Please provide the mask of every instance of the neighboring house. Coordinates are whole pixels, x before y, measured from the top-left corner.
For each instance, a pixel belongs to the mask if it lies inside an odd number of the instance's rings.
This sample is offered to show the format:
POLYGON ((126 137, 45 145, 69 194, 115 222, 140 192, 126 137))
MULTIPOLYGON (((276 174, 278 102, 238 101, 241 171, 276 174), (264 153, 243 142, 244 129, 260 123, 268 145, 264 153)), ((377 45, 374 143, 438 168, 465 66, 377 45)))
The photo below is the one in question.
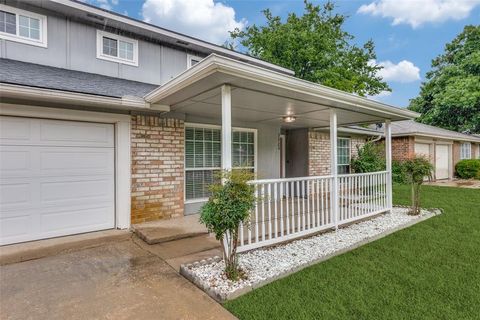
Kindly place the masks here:
POLYGON ((435 168, 434 177, 436 180, 445 179, 450 179, 454 177, 455 166, 460 160, 480 158, 480 136, 465 134, 436 127, 416 122, 412 120, 394 122, 392 125, 392 156, 393 160, 404 160, 412 157, 415 155, 423 155, 429 158, 435 168))
MULTIPOLYGON (((0 6, 0 157, 0 245, 112 228, 129 228, 130 224, 196 213, 208 196, 208 188, 217 170, 242 167, 254 171, 259 178, 273 179, 278 185, 286 177, 297 177, 305 184, 306 176, 328 174, 330 210, 339 210, 337 172, 349 173, 349 158, 370 134, 359 129, 336 129, 342 126, 395 121, 414 118, 415 113, 295 78, 292 71, 228 49, 76 1, 63 0, 17 1, 6 0, 0 6)), ((369 206, 368 214, 389 210, 391 206, 390 171, 373 174, 379 188, 382 183, 383 205, 369 206)), ((365 187, 375 179, 360 179, 365 187)))

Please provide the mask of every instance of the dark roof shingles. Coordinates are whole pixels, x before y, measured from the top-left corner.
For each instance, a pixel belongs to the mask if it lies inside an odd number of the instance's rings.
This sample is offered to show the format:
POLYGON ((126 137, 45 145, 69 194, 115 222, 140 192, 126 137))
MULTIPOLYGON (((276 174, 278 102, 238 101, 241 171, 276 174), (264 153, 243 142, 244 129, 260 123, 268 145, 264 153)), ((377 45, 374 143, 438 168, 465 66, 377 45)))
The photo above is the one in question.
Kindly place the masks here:
POLYGON ((129 96, 142 97, 159 86, 156 85, 122 79, 95 74, 41 65, 7 59, 0 59, 0 82, 42 88, 97 95, 120 98, 124 96, 129 96))

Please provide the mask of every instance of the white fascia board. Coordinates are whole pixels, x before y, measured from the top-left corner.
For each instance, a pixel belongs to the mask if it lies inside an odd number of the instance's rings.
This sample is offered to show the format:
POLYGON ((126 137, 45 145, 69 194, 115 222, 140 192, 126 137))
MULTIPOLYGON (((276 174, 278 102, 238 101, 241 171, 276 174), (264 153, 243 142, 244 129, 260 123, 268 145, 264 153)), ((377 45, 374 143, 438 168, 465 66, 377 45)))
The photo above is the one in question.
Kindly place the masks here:
POLYGON ((228 49, 221 46, 198 39, 172 31, 141 21, 102 9, 93 7, 79 2, 67 0, 48 0, 51 2, 63 5, 68 7, 73 8, 99 16, 103 17, 106 19, 126 24, 152 32, 181 41, 189 43, 196 46, 201 47, 210 52, 220 52, 224 54, 232 56, 236 58, 249 61, 255 63, 293 75, 294 71, 250 56, 245 54, 228 49))
POLYGON ((259 67, 214 54, 212 54, 199 63, 187 70, 168 82, 144 96, 145 100, 149 102, 156 102, 213 73, 218 72, 274 86, 319 98, 328 99, 333 102, 336 102, 354 107, 376 112, 383 112, 388 115, 402 117, 406 119, 412 119, 418 117, 418 113, 406 109, 402 109, 391 106, 372 100, 314 83, 300 79, 271 70, 259 67))
POLYGON ((436 135, 417 132, 413 132, 415 133, 400 133, 392 134, 392 137, 403 137, 412 136, 417 137, 436 138, 449 140, 456 141, 464 141, 469 142, 480 143, 480 138, 466 136, 466 137, 449 136, 440 134, 434 134, 436 135))
POLYGON ((1 83, 0 88, 0 93, 3 98, 12 98, 62 103, 71 104, 73 103, 78 105, 110 108, 114 107, 126 109, 139 109, 161 111, 168 111, 171 109, 167 106, 161 106, 155 105, 155 108, 151 108, 151 104, 146 102, 142 98, 126 96, 121 98, 110 97, 81 93, 69 92, 65 91, 48 89, 1 83))

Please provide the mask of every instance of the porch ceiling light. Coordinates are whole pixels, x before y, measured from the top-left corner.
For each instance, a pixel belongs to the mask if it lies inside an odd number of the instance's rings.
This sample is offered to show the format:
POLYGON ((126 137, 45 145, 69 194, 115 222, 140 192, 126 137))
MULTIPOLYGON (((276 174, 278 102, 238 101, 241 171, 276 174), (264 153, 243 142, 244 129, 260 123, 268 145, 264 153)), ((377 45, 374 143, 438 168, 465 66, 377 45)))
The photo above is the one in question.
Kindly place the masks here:
POLYGON ((296 121, 296 116, 292 115, 285 115, 287 116, 283 116, 283 121, 286 123, 291 123, 295 121, 296 121))

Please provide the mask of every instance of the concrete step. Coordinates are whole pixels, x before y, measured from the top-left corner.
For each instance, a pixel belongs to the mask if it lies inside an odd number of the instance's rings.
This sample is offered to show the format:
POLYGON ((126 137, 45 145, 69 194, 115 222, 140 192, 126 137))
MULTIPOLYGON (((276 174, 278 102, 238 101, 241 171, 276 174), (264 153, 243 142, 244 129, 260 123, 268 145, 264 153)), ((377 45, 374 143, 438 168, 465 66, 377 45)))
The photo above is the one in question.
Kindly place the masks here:
POLYGON ((219 240, 218 242, 213 235, 203 234, 202 235, 180 239, 149 245, 137 237, 133 237, 133 240, 144 249, 166 261, 169 264, 176 270, 178 271, 181 264, 191 263, 216 256, 221 256, 222 254, 219 240))
POLYGON ((199 222, 199 215, 192 215, 173 219, 154 221, 133 225, 132 228, 136 235, 150 245, 199 236, 208 234, 206 227, 199 222))

